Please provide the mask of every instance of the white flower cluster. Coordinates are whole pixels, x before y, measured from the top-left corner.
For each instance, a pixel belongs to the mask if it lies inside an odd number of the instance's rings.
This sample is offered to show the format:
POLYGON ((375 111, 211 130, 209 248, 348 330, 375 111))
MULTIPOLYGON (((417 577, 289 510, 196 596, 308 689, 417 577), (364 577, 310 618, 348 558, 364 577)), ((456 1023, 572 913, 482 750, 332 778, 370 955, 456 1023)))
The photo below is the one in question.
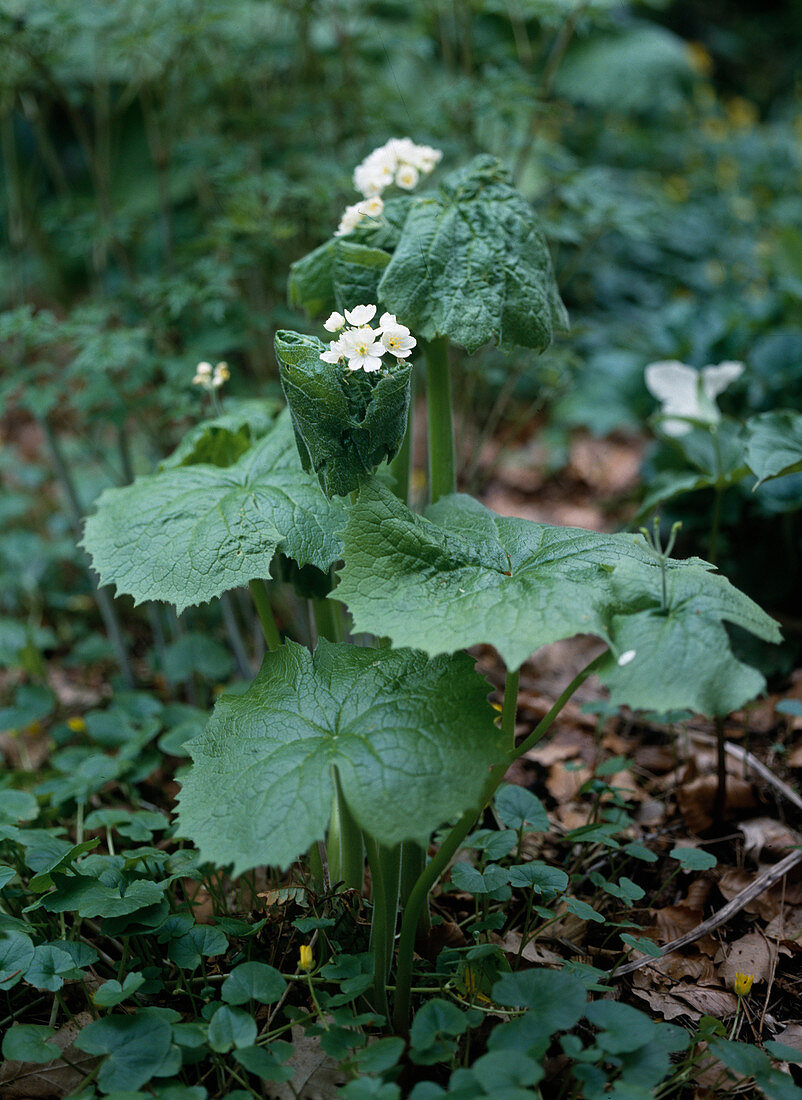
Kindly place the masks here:
POLYGON ((647 365, 645 372, 646 387, 662 404, 661 415, 668 418, 661 423, 662 432, 675 437, 691 432, 693 426, 689 419, 715 424, 720 420, 720 414, 715 401, 716 397, 743 373, 744 367, 740 362, 726 361, 716 366, 705 366, 699 371, 678 361, 662 361, 647 365))
POLYGON ((355 188, 366 197, 381 195, 386 187, 393 183, 405 190, 413 190, 422 175, 429 175, 442 157, 442 152, 429 146, 416 144, 409 137, 391 139, 368 155, 355 170, 353 179, 355 188))
POLYGON ((339 236, 348 234, 365 218, 379 218, 384 210, 384 203, 380 196, 375 195, 359 203, 347 206, 343 214, 335 235, 339 236))
POLYGON ((330 342, 328 351, 321 353, 319 358, 326 363, 339 364, 345 361, 349 370, 377 371, 381 368, 383 355, 389 353, 399 360, 409 357, 417 342, 408 328, 398 323, 395 316, 386 312, 381 316, 378 327, 370 327, 378 307, 373 304, 357 306, 343 314, 333 312, 324 324, 327 331, 340 334, 337 339, 330 342))
POLYGON ((430 174, 442 157, 442 152, 428 145, 418 145, 409 138, 393 138, 369 154, 354 171, 354 187, 364 196, 365 200, 346 207, 335 235, 339 236, 348 234, 365 218, 376 218, 382 215, 384 204, 380 194, 393 183, 405 190, 410 191, 416 187, 421 177, 430 174))
POLYGON ((230 371, 226 362, 221 361, 213 369, 211 364, 207 362, 200 362, 197 366, 195 375, 192 383, 199 386, 210 392, 220 388, 230 377, 230 371))

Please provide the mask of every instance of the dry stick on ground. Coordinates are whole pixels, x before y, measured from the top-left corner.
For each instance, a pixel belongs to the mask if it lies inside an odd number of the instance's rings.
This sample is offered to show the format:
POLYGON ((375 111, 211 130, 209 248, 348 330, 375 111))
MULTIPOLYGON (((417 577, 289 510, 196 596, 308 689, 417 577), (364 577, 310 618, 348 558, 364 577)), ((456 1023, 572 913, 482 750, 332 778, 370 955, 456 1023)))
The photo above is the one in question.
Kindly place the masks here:
MULTIPOLYGON (((687 946, 726 922, 746 905, 787 875, 790 870, 802 861, 802 850, 795 850, 736 895, 721 909, 688 933, 669 943, 661 951, 661 958, 682 947, 687 946)), ((738 759, 768 782, 790 802, 802 810, 802 797, 776 776, 754 756, 739 746, 725 742, 725 753, 738 759)), ((621 977, 653 962, 653 956, 645 956, 615 968, 610 974, 611 979, 621 977)), ((716 739, 707 736, 694 734, 694 738, 712 744, 716 739)))
MULTIPOLYGON (((721 909, 688 933, 668 943, 659 953, 661 958, 682 947, 686 946, 722 925, 746 905, 764 892, 790 872, 793 867, 802 862, 802 850, 795 850, 774 866, 754 880, 754 882, 736 895, 721 909)), ((610 973, 609 978, 617 978, 653 963, 657 956, 645 956, 616 968, 610 973)))

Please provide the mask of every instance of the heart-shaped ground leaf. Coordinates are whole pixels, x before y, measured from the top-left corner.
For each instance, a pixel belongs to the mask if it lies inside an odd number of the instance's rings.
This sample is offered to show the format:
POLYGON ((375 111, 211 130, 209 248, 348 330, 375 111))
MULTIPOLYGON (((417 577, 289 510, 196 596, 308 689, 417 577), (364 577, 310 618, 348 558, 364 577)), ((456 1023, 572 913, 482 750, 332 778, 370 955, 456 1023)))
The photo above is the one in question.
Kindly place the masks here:
POLYGON ((746 460, 758 479, 758 486, 767 480, 802 470, 802 413, 780 410, 751 417, 746 424, 746 460))
POLYGON ((550 257, 540 223, 529 202, 514 187, 509 172, 498 159, 484 155, 445 177, 438 191, 420 196, 411 204, 398 244, 377 288, 380 300, 416 333, 430 340, 442 335, 471 352, 493 340, 503 349, 519 346, 541 349, 550 344, 553 332, 567 328, 567 314, 556 289, 550 257))
POLYGON ((357 647, 321 641, 314 653, 291 642, 266 655, 261 671, 245 694, 221 698, 203 735, 189 745, 194 761, 180 796, 180 832, 195 841, 203 858, 219 865, 233 862, 237 874, 262 863, 285 867, 325 835, 331 812, 336 767, 347 804, 360 826, 381 843, 391 846, 405 840, 427 841, 432 830, 454 815, 478 804, 489 766, 500 758, 500 735, 487 699, 488 687, 465 654, 428 660, 422 653, 357 647))
POLYGON ((170 1049, 171 1026, 156 1009, 140 1009, 133 1015, 108 1015, 92 1022, 80 1032, 74 1044, 77 1048, 87 1053, 106 1057, 98 1075, 98 1084, 103 1092, 122 1091, 136 1091, 154 1076, 170 1049))
POLYGON ((95 514, 86 521, 84 543, 104 584, 115 583, 119 593, 131 594, 136 602, 154 598, 174 603, 179 612, 188 606, 202 603, 257 578, 266 578, 276 549, 303 565, 310 563, 325 571, 342 553, 339 531, 344 519, 339 505, 325 498, 315 478, 301 469, 288 412, 278 417, 275 427, 227 469, 207 464, 181 466, 140 478, 125 488, 105 490, 95 514))
POLYGON ((426 518, 416 516, 375 482, 361 490, 357 504, 350 509, 345 538, 345 568, 333 595, 349 607, 356 629, 390 637, 395 645, 416 647, 432 655, 483 643, 494 644, 509 667, 516 668, 539 646, 581 633, 596 634, 610 645, 614 657, 599 673, 610 688, 613 703, 663 711, 687 707, 703 713, 728 713, 755 695, 764 683, 759 673, 734 658, 723 621, 731 622, 769 641, 780 640, 777 625, 750 600, 699 559, 669 560, 665 567, 666 606, 663 610, 660 563, 640 535, 599 533, 498 516, 468 496, 452 495, 429 509, 426 518))

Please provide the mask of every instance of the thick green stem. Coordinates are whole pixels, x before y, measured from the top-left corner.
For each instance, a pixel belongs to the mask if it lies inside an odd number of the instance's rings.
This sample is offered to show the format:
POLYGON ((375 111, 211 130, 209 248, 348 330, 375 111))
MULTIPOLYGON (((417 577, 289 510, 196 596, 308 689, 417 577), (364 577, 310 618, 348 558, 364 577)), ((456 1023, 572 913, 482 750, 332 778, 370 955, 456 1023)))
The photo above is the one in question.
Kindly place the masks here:
POLYGON ((327 844, 327 852, 331 885, 343 883, 346 889, 362 891, 364 868, 364 852, 362 832, 351 814, 344 797, 337 770, 333 768, 335 792, 327 844))
POLYGON ((414 406, 414 379, 410 385, 410 404, 408 412, 407 428, 400 448, 394 459, 390 463, 389 467, 393 480, 393 490, 395 494, 403 503, 407 504, 409 500, 410 479, 411 475, 414 406))
MULTIPOLYGON (((426 848, 412 841, 402 843, 401 864, 401 877, 400 898, 402 909, 406 905, 417 881, 426 868, 427 862, 427 852, 426 848)), ((431 927, 429 908, 426 904, 421 914, 418 929, 418 933, 423 936, 427 935, 431 927)))
POLYGON ((264 580, 254 579, 249 582, 249 586, 257 613, 262 626, 267 646, 270 651, 274 651, 280 647, 281 639, 274 616, 264 580))
POLYGON ((323 867, 323 863, 318 842, 314 842, 307 853, 310 871, 310 875, 313 888, 318 894, 323 894, 325 887, 325 877, 323 867))
MULTIPOLYGON (((475 823, 479 811, 473 810, 463 814, 421 876, 412 891, 403 914, 398 953, 396 996, 393 1015, 395 1030, 406 1035, 409 1025, 410 998, 416 929, 419 917, 428 897, 429 892, 444 871, 475 823)), ((484 788, 480 808, 485 806, 503 780, 508 766, 520 755, 530 750, 546 733, 570 697, 607 656, 606 651, 591 662, 573 679, 535 729, 519 747, 508 749, 503 760, 492 769, 484 788)), ((515 708, 512 702, 508 705, 505 697, 505 711, 512 713, 513 731, 515 708)), ((510 699, 517 695, 517 682, 514 690, 509 692, 510 699)), ((507 683, 511 687, 509 673, 507 683)))
POLYGON ((318 636, 333 642, 342 642, 344 636, 342 614, 342 605, 326 598, 319 598, 315 597, 312 602, 315 627, 318 636))
POLYGON ((386 985, 391 966, 398 911, 398 898, 401 851, 399 846, 389 848, 382 846, 366 835, 364 839, 371 871, 373 890, 373 907, 371 933, 371 945, 374 955, 374 989, 376 1010, 389 1016, 386 985))
POLYGON ((419 878, 410 896, 403 914, 399 943, 396 984, 396 993, 393 1018, 396 1031, 402 1034, 407 1034, 409 1023, 410 997, 416 932, 420 915, 426 905, 429 893, 472 828, 477 816, 476 810, 466 812, 459 820, 419 878))
POLYGON ((456 478, 448 346, 444 337, 423 345, 427 371, 427 395, 429 439, 429 486, 430 502, 434 503, 443 496, 456 491, 456 478))
POLYGON ((247 649, 239 628, 232 599, 229 593, 223 593, 220 597, 221 612, 224 624, 240 675, 245 679, 249 679, 253 674, 247 649))

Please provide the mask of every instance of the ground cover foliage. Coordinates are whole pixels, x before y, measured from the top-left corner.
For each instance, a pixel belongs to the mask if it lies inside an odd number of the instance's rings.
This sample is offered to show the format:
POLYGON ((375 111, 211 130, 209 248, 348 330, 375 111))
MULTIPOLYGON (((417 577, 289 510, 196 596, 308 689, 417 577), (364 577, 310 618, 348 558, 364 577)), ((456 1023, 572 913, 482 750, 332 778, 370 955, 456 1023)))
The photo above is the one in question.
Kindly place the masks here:
POLYGON ((797 599, 802 473, 798 104, 786 79, 797 45, 767 74, 762 11, 726 23, 712 7, 666 4, 250 2, 80 5, 0 3, 0 143, 5 247, 0 259, 0 517, 0 990, 2 1096, 188 1100, 259 1095, 363 1098, 800 1095, 798 796, 793 785, 802 717, 797 599), (356 164, 382 141, 403 133, 428 146, 398 146, 393 178, 354 204, 356 164), (357 350, 361 323, 376 343, 357 350))

